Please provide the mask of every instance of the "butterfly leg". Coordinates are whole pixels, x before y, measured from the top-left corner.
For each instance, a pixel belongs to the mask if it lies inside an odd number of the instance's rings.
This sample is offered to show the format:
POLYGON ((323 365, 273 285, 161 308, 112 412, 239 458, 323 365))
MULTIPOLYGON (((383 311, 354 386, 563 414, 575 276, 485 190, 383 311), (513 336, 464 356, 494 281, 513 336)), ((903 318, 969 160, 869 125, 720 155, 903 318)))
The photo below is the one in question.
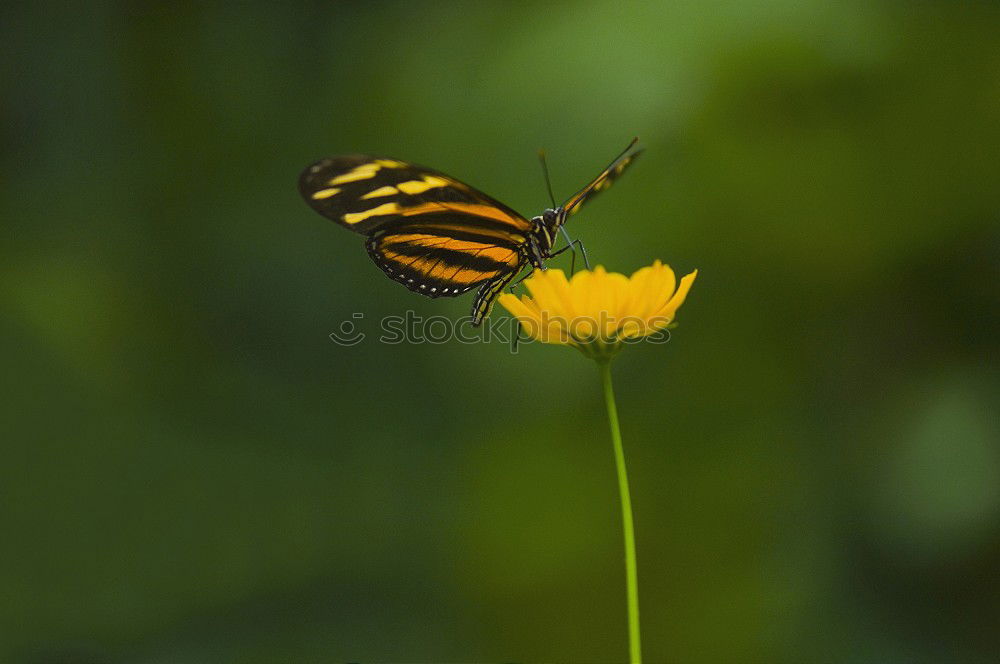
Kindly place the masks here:
MULTIPOLYGON (((573 246, 575 244, 579 249, 583 257, 584 264, 587 270, 591 269, 589 258, 583 243, 579 239, 575 240, 571 240, 564 226, 560 226, 560 229, 565 239, 569 242, 569 246, 573 246)), ((572 255, 575 262, 575 250, 572 255)))
POLYGON ((567 245, 551 254, 554 257, 568 250, 571 251, 571 277, 575 272, 576 251, 574 247, 580 249, 586 269, 590 270, 591 268, 588 255, 582 241, 578 240, 572 240, 569 236, 564 227, 560 226, 560 230, 564 235, 568 243, 567 245))
POLYGON ((528 278, 534 273, 534 269, 529 269, 526 274, 512 284, 511 283, 510 289, 513 294, 514 287, 518 286, 524 281, 528 278))

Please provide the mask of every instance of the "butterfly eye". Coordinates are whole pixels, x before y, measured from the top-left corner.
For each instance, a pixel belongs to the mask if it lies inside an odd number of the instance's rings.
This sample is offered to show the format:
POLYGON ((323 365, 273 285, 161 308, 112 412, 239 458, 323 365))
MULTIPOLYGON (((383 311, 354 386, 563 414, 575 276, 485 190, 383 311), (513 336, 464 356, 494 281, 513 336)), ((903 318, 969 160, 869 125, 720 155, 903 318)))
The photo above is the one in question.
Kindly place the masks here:
POLYGON ((555 223, 558 216, 557 211, 553 209, 546 209, 543 214, 543 220, 546 226, 550 226, 555 223))

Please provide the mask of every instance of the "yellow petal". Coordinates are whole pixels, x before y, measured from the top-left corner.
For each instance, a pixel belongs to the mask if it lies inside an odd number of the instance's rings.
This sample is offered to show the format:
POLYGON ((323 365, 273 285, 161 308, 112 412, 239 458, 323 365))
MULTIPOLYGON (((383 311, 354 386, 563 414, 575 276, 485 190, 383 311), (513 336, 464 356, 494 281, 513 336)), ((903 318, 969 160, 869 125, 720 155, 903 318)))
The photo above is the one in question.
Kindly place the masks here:
POLYGON ((599 265, 592 271, 580 271, 574 274, 570 282, 570 295, 574 310, 580 315, 585 315, 592 310, 591 301, 593 294, 592 284, 595 280, 595 275, 603 274, 603 267, 599 265))
POLYGON ((690 289, 694 282, 698 274, 698 270, 694 270, 694 271, 683 277, 679 286, 668 304, 675 310, 678 309, 684 302, 690 289))
POLYGON ((560 301, 565 317, 572 318, 576 316, 572 293, 570 284, 562 270, 552 270, 553 274, 550 280, 553 295, 560 301))
POLYGON ((542 311, 552 311, 562 309, 560 299, 552 284, 553 277, 557 274, 564 279, 561 270, 553 269, 551 270, 534 272, 531 277, 524 282, 527 289, 542 311))
POLYGON ((677 290, 673 295, 654 316, 670 319, 672 320, 677 310, 683 303, 699 271, 695 270, 684 277, 683 277, 677 290))
POLYGON ((537 309, 534 309, 528 305, 527 301, 523 301, 515 295, 508 293, 504 293, 498 297, 497 302, 511 313, 515 318, 537 318, 537 309))
POLYGON ((508 293, 500 295, 497 300, 499 304, 509 311, 514 317, 526 335, 537 340, 540 336, 541 324, 539 319, 537 307, 535 307, 533 302, 527 301, 523 301, 516 296, 508 293))
POLYGON ((655 312, 664 306, 674 294, 676 286, 676 279, 673 270, 667 265, 662 265, 652 285, 649 296, 650 312, 655 312))

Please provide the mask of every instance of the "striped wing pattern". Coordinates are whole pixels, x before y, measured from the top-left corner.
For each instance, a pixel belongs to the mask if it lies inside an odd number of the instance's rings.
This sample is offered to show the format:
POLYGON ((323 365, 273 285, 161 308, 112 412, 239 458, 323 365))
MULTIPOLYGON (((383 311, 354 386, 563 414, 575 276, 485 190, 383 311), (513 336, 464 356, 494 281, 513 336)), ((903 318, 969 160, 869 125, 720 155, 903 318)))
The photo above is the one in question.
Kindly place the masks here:
POLYGON ((578 211, 583 204, 598 193, 607 189, 621 176, 628 166, 632 164, 642 151, 641 148, 637 148, 638 138, 635 138, 623 152, 603 171, 591 182, 568 200, 563 206, 568 217, 578 211))
POLYGON ((303 171, 299 181, 300 192, 308 204, 320 214, 356 232, 365 234, 389 224, 410 221, 419 216, 423 222, 436 221, 452 222, 461 217, 468 225, 485 224, 523 235, 531 230, 531 224, 521 215, 483 193, 443 173, 397 160, 367 155, 349 155, 320 160, 303 171))
POLYGON ((377 233, 368 239, 367 248, 370 256, 389 276, 412 290, 431 297, 459 295, 485 282, 520 270, 522 254, 516 244, 456 230, 454 234, 470 239, 458 239, 450 235, 447 230, 411 227, 398 231, 377 233))
POLYGON ((372 260, 389 276, 414 291, 430 297, 457 296, 479 286, 517 273, 523 264, 531 223, 515 211, 468 185, 437 171, 393 159, 368 155, 349 155, 321 160, 310 166, 301 174, 299 186, 302 196, 315 211, 352 230, 368 236, 366 247, 372 260))

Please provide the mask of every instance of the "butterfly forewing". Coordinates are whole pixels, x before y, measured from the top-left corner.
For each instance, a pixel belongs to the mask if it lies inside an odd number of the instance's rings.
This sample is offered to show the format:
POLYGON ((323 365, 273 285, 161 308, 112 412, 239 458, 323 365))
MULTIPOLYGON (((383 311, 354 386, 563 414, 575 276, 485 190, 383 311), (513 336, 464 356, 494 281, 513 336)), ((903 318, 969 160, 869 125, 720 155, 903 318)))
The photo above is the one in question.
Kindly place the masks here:
POLYGON ((460 220, 469 225, 499 226, 511 232, 527 233, 532 225, 515 211, 466 184, 437 171, 394 159, 367 155, 348 155, 320 160, 303 171, 299 181, 300 192, 308 204, 319 213, 356 232, 365 234, 390 224, 414 220, 419 216, 424 222, 431 219, 452 221, 460 220))
POLYGON ((637 147, 638 139, 636 137, 619 156, 590 183, 567 201, 563 206, 566 211, 567 216, 574 214, 586 202, 598 193, 607 189, 626 169, 641 154, 642 149, 637 147))

